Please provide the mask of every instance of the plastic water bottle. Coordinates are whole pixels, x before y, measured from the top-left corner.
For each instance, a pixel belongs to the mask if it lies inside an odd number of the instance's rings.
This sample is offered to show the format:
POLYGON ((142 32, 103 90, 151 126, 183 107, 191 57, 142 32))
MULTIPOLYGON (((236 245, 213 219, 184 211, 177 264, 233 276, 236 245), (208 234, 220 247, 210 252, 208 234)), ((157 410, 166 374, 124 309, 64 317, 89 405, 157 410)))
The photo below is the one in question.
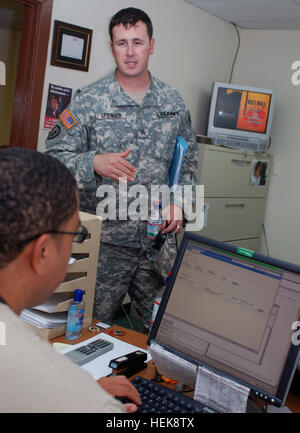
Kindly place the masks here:
MULTIPOLYGON (((152 314, 151 324, 149 332, 150 332, 151 329, 155 320, 158 310, 159 309, 163 294, 166 287, 166 286, 163 286, 159 291, 154 301, 153 309, 152 314)), ((171 274, 171 272, 169 272, 168 275, 165 280, 166 285, 167 285, 168 282, 171 274)))
POLYGON ((160 214, 161 206, 161 204, 159 200, 153 202, 152 207, 152 211, 150 216, 147 221, 147 237, 150 239, 155 239, 157 236, 162 226, 162 218, 160 214))
POLYGON ((152 326, 155 320, 155 318, 156 316, 161 302, 162 296, 157 296, 154 301, 154 304, 152 314, 151 326, 152 326))
POLYGON ((78 338, 81 336, 83 323, 84 311, 83 290, 78 289, 74 291, 74 299, 70 303, 68 311, 67 323, 66 328, 66 340, 73 340, 78 338))

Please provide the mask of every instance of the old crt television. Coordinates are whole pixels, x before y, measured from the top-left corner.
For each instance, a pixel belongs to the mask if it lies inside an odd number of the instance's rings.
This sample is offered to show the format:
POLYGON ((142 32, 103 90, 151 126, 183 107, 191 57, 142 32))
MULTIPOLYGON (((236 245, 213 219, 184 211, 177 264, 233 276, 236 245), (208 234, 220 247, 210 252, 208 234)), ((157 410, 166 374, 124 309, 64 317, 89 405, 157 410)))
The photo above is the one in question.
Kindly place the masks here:
MULTIPOLYGON (((156 316, 148 338, 149 347, 158 346, 167 353, 160 359, 163 375, 187 384, 185 380, 181 362, 176 361, 163 364, 163 359, 169 359, 171 354, 184 361, 208 370, 250 389, 249 394, 275 406, 283 405, 296 370, 300 354, 300 341, 297 329, 300 325, 300 266, 201 236, 195 233, 186 231, 184 235, 156 316)), ((152 358, 160 370, 154 353, 152 358)))
POLYGON ((271 129, 274 107, 274 92, 270 90, 234 84, 215 82, 213 86, 207 128, 207 136, 212 139, 213 144, 259 152, 264 152, 269 148, 271 129))

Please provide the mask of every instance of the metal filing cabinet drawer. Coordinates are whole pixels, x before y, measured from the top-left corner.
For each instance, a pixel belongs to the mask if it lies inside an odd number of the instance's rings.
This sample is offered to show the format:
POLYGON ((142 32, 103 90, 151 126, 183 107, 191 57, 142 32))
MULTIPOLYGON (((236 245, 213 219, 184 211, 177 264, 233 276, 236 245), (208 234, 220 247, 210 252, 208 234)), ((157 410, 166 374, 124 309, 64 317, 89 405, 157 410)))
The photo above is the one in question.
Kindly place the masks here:
POLYGON ((204 201, 209 204, 205 220, 207 225, 198 233, 204 236, 238 245, 259 252, 265 212, 266 202, 271 175, 272 154, 261 154, 218 146, 204 144, 200 141, 198 159, 198 184, 204 185, 204 201), (257 160, 268 161, 267 169, 266 185, 252 186, 250 181, 254 166, 257 160))
POLYGON ((264 198, 254 199, 250 198, 205 198, 205 202, 209 204, 207 219, 207 226, 202 229, 199 234, 222 241, 229 241, 250 238, 260 237, 262 230, 262 225, 264 218, 265 206, 266 202, 264 198))
POLYGON ((229 242, 228 243, 237 247, 239 247, 258 252, 260 251, 261 243, 261 242, 260 238, 255 238, 253 239, 247 239, 229 242))
POLYGON ((204 185, 204 192, 206 197, 266 197, 269 183, 272 159, 271 155, 267 154, 259 154, 243 152, 234 150, 221 148, 216 146, 206 146, 199 183, 204 185), (253 165, 258 160, 268 161, 267 166, 268 167, 266 181, 266 185, 252 186, 250 182, 251 173, 253 169, 253 165))

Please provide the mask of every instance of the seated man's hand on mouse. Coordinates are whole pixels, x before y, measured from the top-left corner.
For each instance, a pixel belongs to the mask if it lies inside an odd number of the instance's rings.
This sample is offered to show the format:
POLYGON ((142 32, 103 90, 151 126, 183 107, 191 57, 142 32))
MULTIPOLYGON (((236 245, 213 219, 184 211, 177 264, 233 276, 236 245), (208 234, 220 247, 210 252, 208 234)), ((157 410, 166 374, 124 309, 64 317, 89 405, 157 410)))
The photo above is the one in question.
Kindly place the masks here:
POLYGON ((133 412, 137 411, 137 405, 141 405, 142 403, 138 392, 132 383, 124 376, 114 376, 112 377, 102 377, 97 381, 102 388, 111 395, 115 397, 121 397, 121 401, 125 403, 124 405, 127 412, 133 412))

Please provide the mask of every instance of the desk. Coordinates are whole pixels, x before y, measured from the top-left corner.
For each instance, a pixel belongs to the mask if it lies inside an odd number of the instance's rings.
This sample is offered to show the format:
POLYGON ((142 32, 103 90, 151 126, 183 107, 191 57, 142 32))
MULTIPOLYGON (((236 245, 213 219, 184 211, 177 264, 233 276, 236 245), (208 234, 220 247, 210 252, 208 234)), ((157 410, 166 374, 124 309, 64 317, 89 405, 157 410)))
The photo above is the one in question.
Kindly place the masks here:
MULTIPOLYGON (((147 335, 143 334, 127 329, 126 329, 116 325, 109 329, 120 329, 126 332, 124 336, 113 336, 116 338, 139 347, 143 349, 147 349, 147 335)), ((66 340, 64 335, 53 339, 51 342, 52 343, 56 342, 68 344, 76 344, 87 339, 92 337, 96 335, 95 333, 90 331, 87 329, 83 329, 82 335, 79 339, 72 341, 66 340)), ((287 398, 285 405, 294 413, 300 413, 300 397, 290 393, 287 398)), ((149 361, 146 369, 138 373, 137 375, 149 379, 153 378, 155 374, 155 367, 153 361, 149 361)), ((263 408, 263 403, 259 400, 257 400, 258 405, 263 408)), ((99 322, 99 320, 94 320, 93 323, 99 322)), ((186 395, 191 396, 191 393, 186 393, 186 395)), ((168 384, 165 386, 173 386, 168 384)))

